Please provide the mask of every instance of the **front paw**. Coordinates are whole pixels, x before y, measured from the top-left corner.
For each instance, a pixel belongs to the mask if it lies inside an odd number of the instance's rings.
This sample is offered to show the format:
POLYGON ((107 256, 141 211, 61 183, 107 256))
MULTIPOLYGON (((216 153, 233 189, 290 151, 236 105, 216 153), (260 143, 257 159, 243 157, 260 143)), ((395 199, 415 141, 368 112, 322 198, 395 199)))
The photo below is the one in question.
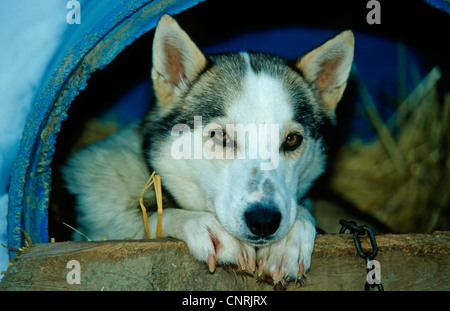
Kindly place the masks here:
POLYGON ((253 247, 240 241, 228 233, 219 222, 212 214, 207 213, 196 219, 191 219, 186 222, 183 227, 184 235, 184 239, 192 255, 199 261, 206 262, 209 268, 210 272, 214 272, 216 264, 235 267, 242 272, 253 274, 255 270, 256 260, 256 251, 253 247))
POLYGON ((314 248, 315 232, 315 228, 312 222, 307 219, 297 219, 294 223, 291 229, 285 237, 278 241, 268 245, 258 250, 257 255, 258 273, 258 277, 264 281, 272 283, 276 286, 284 286, 291 281, 300 281, 304 275, 309 270, 311 263, 311 256, 314 248))

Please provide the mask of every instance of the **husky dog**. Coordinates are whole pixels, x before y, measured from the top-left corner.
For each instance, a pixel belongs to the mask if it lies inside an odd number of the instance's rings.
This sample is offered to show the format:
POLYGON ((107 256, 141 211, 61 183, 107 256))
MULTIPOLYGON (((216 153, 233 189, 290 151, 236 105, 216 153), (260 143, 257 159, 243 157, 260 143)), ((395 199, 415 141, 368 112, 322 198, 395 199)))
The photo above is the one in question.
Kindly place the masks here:
MULTIPOLYGON (((324 171, 325 161, 323 134, 335 120, 335 108, 345 89, 353 58, 354 39, 351 31, 345 31, 295 61, 288 61, 280 57, 263 53, 245 52, 204 55, 172 17, 164 15, 158 23, 153 43, 153 66, 151 74, 157 103, 142 121, 86 148, 74 155, 62 170, 69 191, 77 197, 77 219, 79 230, 92 239, 142 239, 146 237, 139 201, 140 193, 153 170, 160 174, 163 187, 164 212, 162 218, 162 235, 185 241, 192 255, 197 259, 207 264, 212 273, 217 265, 231 265, 236 269, 256 275, 266 281, 284 285, 291 281, 298 281, 310 267, 315 237, 315 222, 308 210, 301 203, 310 185, 324 171), (254 150, 271 150, 264 156, 254 150), (235 129, 241 124, 241 132, 235 129)), ((150 213, 148 218, 152 236, 156 232, 157 213, 150 213)), ((154 191, 147 191, 144 198, 145 205, 155 207, 154 191)))

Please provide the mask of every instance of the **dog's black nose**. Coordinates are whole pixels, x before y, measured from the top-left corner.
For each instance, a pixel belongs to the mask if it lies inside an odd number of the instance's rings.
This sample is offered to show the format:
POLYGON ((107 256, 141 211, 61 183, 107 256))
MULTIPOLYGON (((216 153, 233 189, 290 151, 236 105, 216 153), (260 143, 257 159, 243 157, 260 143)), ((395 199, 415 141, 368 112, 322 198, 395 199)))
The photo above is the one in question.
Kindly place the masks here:
POLYGON ((265 237, 270 235, 276 232, 279 226, 281 219, 281 213, 276 210, 278 209, 271 207, 266 207, 262 205, 257 204, 246 211, 244 215, 247 225, 252 233, 256 235, 261 237, 265 237))

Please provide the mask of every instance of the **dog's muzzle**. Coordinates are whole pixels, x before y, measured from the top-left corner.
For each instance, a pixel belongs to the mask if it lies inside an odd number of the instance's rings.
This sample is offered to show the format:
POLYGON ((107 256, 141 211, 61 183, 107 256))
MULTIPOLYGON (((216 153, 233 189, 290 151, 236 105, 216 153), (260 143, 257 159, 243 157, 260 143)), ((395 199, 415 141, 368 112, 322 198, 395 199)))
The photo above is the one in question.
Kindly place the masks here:
POLYGON ((255 204, 244 213, 244 217, 247 225, 250 230, 250 232, 256 236, 255 238, 266 238, 275 233, 279 227, 281 219, 281 214, 276 207, 272 206, 267 206, 260 204, 255 204))

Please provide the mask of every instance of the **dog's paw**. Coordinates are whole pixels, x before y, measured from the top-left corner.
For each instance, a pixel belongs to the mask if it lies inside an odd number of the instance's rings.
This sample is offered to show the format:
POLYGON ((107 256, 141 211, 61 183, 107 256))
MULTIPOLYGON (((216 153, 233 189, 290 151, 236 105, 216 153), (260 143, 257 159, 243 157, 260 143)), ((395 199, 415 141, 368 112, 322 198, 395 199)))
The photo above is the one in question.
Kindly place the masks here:
POLYGON ((260 279, 273 284, 277 287, 279 286, 283 287, 291 281, 300 281, 309 269, 311 264, 311 256, 314 248, 315 232, 314 224, 309 219, 297 219, 289 232, 285 237, 280 240, 259 249, 257 253, 258 276, 260 279))
POLYGON ((256 260, 256 251, 253 247, 240 241, 228 233, 215 217, 211 213, 206 213, 198 218, 189 220, 184 224, 183 228, 185 240, 192 255, 199 261, 206 262, 209 268, 210 272, 214 272, 216 265, 222 265, 230 268, 232 267, 239 272, 252 274, 255 272, 256 260))

